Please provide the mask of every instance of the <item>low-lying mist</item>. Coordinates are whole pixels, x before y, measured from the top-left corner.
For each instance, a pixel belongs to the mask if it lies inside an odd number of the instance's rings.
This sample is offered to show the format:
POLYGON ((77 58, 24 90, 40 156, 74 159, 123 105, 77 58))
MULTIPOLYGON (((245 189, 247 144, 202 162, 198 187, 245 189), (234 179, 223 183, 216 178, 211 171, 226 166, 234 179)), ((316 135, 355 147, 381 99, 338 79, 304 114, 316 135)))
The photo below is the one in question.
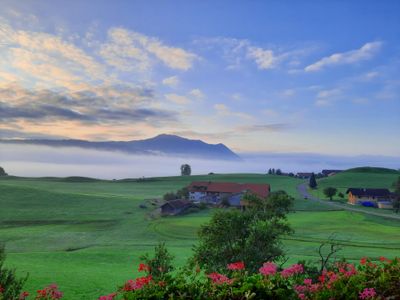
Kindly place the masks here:
POLYGON ((393 168, 400 168, 400 157, 370 156, 334 156, 314 154, 295 153, 285 154, 270 153, 260 154, 240 154, 243 159, 242 161, 208 160, 196 158, 161 156, 149 156, 128 154, 124 153, 82 149, 78 148, 37 146, 29 145, 18 145, 0 144, 0 164, 10 175, 35 177, 48 176, 64 177, 69 176, 81 176, 105 179, 113 179, 180 175, 180 166, 184 163, 191 164, 192 174, 225 173, 266 173, 269 168, 279 168, 284 172, 319 172, 323 169, 344 169, 361 166, 375 166, 393 168))

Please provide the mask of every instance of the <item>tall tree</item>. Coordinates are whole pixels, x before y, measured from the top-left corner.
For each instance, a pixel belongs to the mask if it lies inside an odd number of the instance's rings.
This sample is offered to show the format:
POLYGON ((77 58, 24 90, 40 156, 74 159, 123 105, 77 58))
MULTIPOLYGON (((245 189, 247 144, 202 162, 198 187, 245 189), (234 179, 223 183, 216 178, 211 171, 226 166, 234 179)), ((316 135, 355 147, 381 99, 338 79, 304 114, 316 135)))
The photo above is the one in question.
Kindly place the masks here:
POLYGON ((315 189, 317 187, 317 183, 315 178, 315 174, 313 173, 312 173, 309 180, 309 187, 313 189, 315 189))
POLYGON ((332 201, 333 196, 336 195, 337 191, 337 189, 333 187, 328 187, 323 190, 323 191, 326 197, 327 197, 332 201))
POLYGON ((199 243, 194 249, 194 255, 193 259, 201 266, 210 271, 216 271, 226 268, 227 264, 238 261, 244 262, 248 271, 255 273, 263 262, 280 259, 284 254, 280 240, 281 236, 292 232, 292 231, 286 219, 286 215, 292 204, 293 199, 284 192, 274 192, 266 199, 262 199, 252 195, 246 195, 245 199, 249 204, 248 208, 242 212, 236 209, 228 210, 218 210, 213 216, 209 223, 202 226, 199 232, 199 243))
POLYGON ((182 164, 180 170, 181 168, 181 175, 183 176, 187 176, 191 175, 191 168, 189 164, 182 164))
POLYGON ((0 176, 7 176, 8 175, 2 167, 0 167, 0 176))

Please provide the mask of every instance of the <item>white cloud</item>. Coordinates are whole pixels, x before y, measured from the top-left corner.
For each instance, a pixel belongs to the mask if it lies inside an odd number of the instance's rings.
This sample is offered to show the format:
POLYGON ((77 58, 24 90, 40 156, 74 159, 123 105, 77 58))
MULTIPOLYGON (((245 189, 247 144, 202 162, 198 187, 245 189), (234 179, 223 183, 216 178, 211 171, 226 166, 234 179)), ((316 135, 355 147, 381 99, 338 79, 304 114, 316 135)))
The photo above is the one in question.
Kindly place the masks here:
POLYGON ((272 50, 267 50, 257 47, 249 47, 248 49, 247 56, 252 59, 254 59, 255 63, 257 64, 258 68, 262 70, 274 68, 276 64, 278 59, 275 56, 272 50))
POLYGON ((176 76, 170 76, 172 77, 168 77, 162 80, 162 84, 167 85, 165 86, 176 87, 178 84, 179 86, 180 81, 178 77, 176 76))
POLYGON ((111 28, 108 32, 108 41, 102 45, 99 53, 105 60, 110 65, 124 71, 133 70, 137 68, 142 71, 150 69, 152 64, 159 61, 163 62, 167 66, 172 69, 187 70, 191 68, 194 62, 198 57, 194 54, 181 48, 169 46, 166 45, 157 38, 147 36, 143 34, 123 28, 111 28))
POLYGON ((360 49, 354 50, 349 51, 341 53, 336 53, 329 56, 323 58, 316 62, 308 66, 303 69, 307 72, 318 71, 322 69, 327 66, 345 64, 350 64, 365 60, 371 59, 379 50, 382 46, 382 42, 377 41, 375 42, 370 42, 363 45, 360 49))
POLYGON ((185 96, 172 93, 168 93, 170 94, 165 94, 166 99, 176 104, 181 105, 186 105, 192 102, 191 101, 191 100, 185 96))
POLYGON ((320 106, 328 106, 332 104, 334 102, 342 97, 342 90, 338 88, 333 88, 335 89, 323 90, 319 91, 317 94, 317 98, 315 104, 315 105, 320 106))
POLYGON ((202 99, 206 97, 205 96, 203 92, 199 89, 192 89, 189 93, 189 95, 194 97, 198 99, 202 99))
POLYGON ((236 112, 232 111, 231 110, 229 107, 224 104, 219 103, 214 105, 214 109, 216 110, 219 115, 224 116, 231 116, 249 120, 250 120, 254 118, 250 115, 245 113, 240 112, 236 112))

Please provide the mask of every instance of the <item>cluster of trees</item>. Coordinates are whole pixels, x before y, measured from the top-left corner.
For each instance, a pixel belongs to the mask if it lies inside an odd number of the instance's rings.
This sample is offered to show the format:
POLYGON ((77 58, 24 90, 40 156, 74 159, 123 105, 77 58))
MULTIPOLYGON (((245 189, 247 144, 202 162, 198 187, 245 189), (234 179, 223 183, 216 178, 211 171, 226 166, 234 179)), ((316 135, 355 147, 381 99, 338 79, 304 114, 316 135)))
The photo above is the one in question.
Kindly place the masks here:
POLYGON ((177 199, 187 199, 189 196, 189 192, 187 188, 188 187, 185 187, 181 189, 176 191, 177 192, 168 192, 165 194, 164 194, 163 198, 165 201, 169 201, 177 199))
POLYGON ((278 168, 278 169, 273 168, 269 168, 267 174, 270 175, 285 175, 290 177, 294 177, 296 175, 293 172, 287 173, 282 172, 282 170, 278 168))
POLYGON ((277 168, 279 169, 270 168, 268 171, 268 174, 271 175, 281 175, 283 174, 281 170, 282 169, 277 168))

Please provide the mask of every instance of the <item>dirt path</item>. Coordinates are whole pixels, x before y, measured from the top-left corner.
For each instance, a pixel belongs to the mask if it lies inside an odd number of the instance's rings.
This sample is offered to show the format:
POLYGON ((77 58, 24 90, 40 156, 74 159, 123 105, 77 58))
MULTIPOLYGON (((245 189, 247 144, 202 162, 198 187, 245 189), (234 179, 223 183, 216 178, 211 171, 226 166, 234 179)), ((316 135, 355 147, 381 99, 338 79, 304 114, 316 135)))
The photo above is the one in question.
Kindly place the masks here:
POLYGON ((307 198, 308 200, 317 202, 332 206, 333 207, 349 211, 356 212, 382 217, 389 219, 400 220, 400 215, 394 215, 386 214, 378 212, 368 211, 355 207, 350 207, 340 204, 333 202, 322 200, 310 194, 307 189, 307 185, 308 184, 304 183, 297 186, 297 190, 300 195, 304 198, 307 198))

